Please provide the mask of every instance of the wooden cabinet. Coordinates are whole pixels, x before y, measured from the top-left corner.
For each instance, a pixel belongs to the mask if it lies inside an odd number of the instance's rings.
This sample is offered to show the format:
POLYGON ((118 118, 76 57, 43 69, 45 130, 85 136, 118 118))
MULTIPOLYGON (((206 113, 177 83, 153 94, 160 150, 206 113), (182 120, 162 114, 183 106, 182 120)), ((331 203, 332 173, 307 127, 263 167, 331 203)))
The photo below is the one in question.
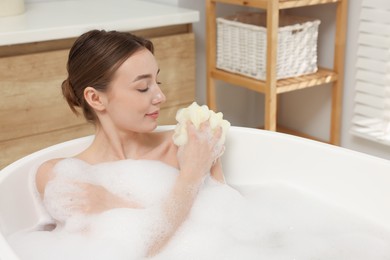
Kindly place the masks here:
MULTIPOLYGON (((347 14, 347 0, 206 0, 207 34, 207 102, 211 109, 216 109, 215 80, 220 80, 261 93, 265 94, 265 124, 263 128, 274 131, 279 130, 277 123, 277 103, 278 95, 283 93, 311 87, 319 86, 328 83, 332 83, 332 106, 331 117, 330 138, 329 142, 337 145, 340 141, 340 124, 341 110, 342 90, 344 71, 344 55, 346 32, 347 14), (276 69, 278 26, 280 11, 288 9, 321 4, 333 4, 337 5, 336 10, 334 57, 334 64, 332 69, 319 68, 318 72, 309 75, 279 80, 276 79, 276 69), (216 68, 216 7, 217 3, 230 4, 257 8, 265 10, 267 15, 267 50, 266 73, 266 80, 262 81, 221 70, 216 68)), ((308 137, 304 134, 290 131, 285 129, 280 129, 287 132, 308 137)))
MULTIPOLYGON (((0 47, 0 169, 19 158, 45 147, 64 141, 91 134, 94 132, 93 126, 85 121, 82 116, 77 117, 71 111, 61 93, 61 83, 66 77, 66 65, 69 48, 75 39, 67 39, 65 40, 0 47)), ((151 39, 155 45, 155 55, 161 70, 159 78, 163 84, 162 89, 166 95, 167 101, 162 107, 161 116, 159 120, 159 124, 174 124, 177 109, 188 106, 195 98, 195 56, 194 35, 191 30, 191 25, 180 25, 139 31, 134 33, 151 39)))

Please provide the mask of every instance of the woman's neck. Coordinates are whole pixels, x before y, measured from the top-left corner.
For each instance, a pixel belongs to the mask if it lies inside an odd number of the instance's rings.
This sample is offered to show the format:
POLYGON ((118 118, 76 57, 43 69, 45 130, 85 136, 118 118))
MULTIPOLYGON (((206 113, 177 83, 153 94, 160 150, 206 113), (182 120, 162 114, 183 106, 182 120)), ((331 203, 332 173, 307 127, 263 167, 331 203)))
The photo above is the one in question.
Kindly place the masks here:
POLYGON ((77 157, 86 161, 91 164, 100 162, 121 160, 128 159, 140 159, 144 154, 153 149, 152 137, 151 133, 143 133, 129 132, 125 134, 117 131, 107 131, 97 125, 94 141, 87 149, 77 156, 77 157))
POLYGON ((146 133, 130 133, 127 135, 122 136, 118 134, 114 135, 108 133, 102 129, 97 128, 93 143, 85 150, 75 157, 91 164, 96 164, 104 162, 109 162, 128 159, 143 159, 158 160, 177 168, 179 168, 176 155, 177 153, 177 146, 173 144, 172 137, 173 131, 146 133))

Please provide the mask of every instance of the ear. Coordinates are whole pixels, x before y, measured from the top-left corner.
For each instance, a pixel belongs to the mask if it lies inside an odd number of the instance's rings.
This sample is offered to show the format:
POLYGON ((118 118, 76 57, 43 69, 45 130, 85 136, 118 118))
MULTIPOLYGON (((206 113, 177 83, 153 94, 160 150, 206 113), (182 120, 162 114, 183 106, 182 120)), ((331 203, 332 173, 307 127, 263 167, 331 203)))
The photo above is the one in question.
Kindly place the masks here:
POLYGON ((84 97, 87 102, 94 110, 99 111, 103 111, 105 108, 105 104, 106 104, 105 100, 106 100, 105 94, 99 91, 92 87, 86 87, 84 90, 84 97))

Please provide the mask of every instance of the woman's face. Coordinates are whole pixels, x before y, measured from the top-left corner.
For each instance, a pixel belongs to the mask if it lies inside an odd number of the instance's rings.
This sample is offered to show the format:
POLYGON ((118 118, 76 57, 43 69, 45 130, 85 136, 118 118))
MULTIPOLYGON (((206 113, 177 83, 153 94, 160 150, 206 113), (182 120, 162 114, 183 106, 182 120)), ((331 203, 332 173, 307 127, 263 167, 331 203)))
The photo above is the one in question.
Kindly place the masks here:
POLYGON ((121 65, 116 72, 106 94, 107 98, 106 111, 111 120, 117 129, 121 131, 147 132, 151 131, 157 127, 157 119, 159 115, 160 106, 166 99, 159 86, 158 78, 159 69, 155 58, 151 52, 145 48, 136 52, 121 65))

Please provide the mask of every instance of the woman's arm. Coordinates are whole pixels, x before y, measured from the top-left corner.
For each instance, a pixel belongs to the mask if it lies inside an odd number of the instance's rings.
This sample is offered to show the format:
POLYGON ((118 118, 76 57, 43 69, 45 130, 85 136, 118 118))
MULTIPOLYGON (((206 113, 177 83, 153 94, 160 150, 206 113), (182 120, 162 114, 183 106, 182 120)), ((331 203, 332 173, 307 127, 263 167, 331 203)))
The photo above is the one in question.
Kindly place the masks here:
POLYGON ((214 147, 221 136, 221 131, 217 131, 213 136, 207 136, 211 133, 208 122, 201 124, 200 130, 196 130, 192 123, 188 123, 187 127, 188 135, 188 141, 186 145, 179 147, 178 154, 180 173, 169 196, 163 203, 163 210, 166 225, 162 230, 158 237, 155 237, 155 242, 149 249, 148 256, 156 255, 167 243, 186 219, 190 211, 205 177, 209 173, 216 156, 214 151, 214 147))
MULTIPOLYGON (((143 208, 139 204, 120 197, 112 193, 102 186, 89 183, 66 179, 65 178, 57 179, 53 170, 55 165, 62 159, 55 159, 43 163, 38 169, 36 176, 36 187, 43 200, 47 199, 51 200, 49 204, 45 203, 46 205, 50 205, 48 209, 49 214, 52 210, 51 215, 58 221, 64 221, 64 218, 58 219, 53 215, 56 215, 61 212, 66 212, 68 217, 74 214, 95 214, 116 208, 143 208)), ((63 213, 58 215, 62 217, 63 213)))
POLYGON ((53 168, 62 159, 58 158, 59 159, 54 159, 47 161, 40 165, 40 166, 37 170, 36 177, 35 175, 36 186, 38 191, 43 198, 44 191, 47 183, 54 178, 53 168))
POLYGON ((182 171, 180 172, 181 176, 176 181, 172 191, 169 196, 162 205, 162 209, 165 220, 161 222, 165 225, 161 227, 160 232, 157 232, 156 236, 152 238, 154 241, 152 245, 147 252, 147 256, 150 257, 156 255, 168 242, 187 217, 192 207, 194 201, 197 195, 199 188, 202 183, 202 179, 198 178, 198 179, 190 177, 191 173, 190 172, 186 173, 182 171))

